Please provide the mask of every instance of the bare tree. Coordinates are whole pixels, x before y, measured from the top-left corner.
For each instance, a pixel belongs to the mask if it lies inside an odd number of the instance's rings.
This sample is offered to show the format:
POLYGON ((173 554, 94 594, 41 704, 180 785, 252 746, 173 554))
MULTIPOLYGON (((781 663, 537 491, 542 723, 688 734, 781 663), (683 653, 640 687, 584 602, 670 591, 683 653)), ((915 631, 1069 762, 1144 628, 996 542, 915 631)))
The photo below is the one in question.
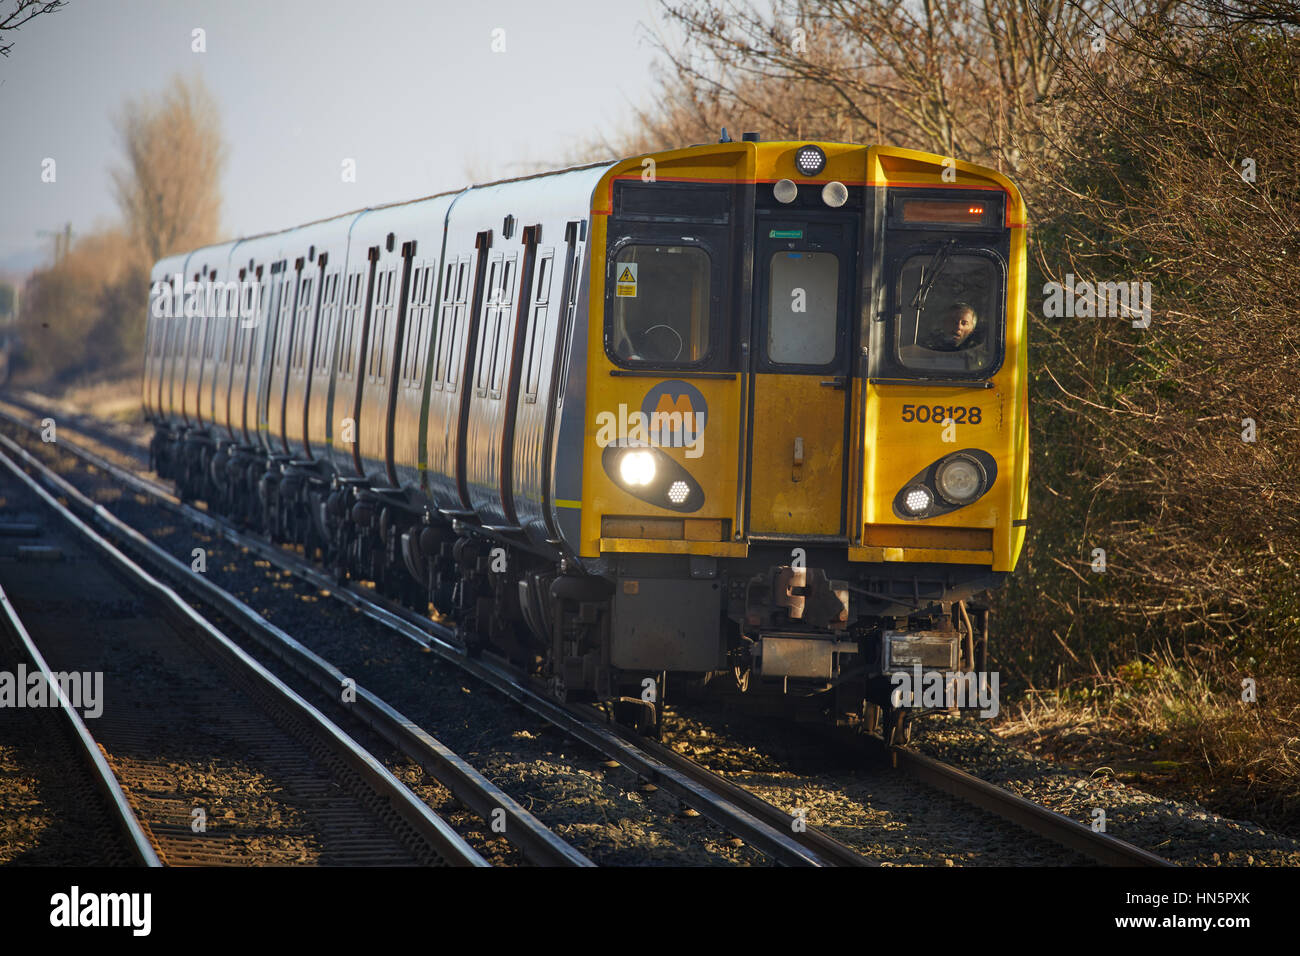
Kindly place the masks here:
POLYGON ((1143 22, 1181 0, 1127 0, 1122 5, 1094 0, 774 0, 769 12, 734 0, 662 0, 665 19, 686 37, 681 43, 655 38, 673 71, 660 96, 669 114, 692 102, 712 102, 762 119, 771 131, 799 138, 813 134, 850 141, 877 140, 985 162, 1022 175, 1025 161, 1040 161, 1055 129, 1063 68, 1069 63, 1095 59, 1107 36, 1126 20, 1143 22))
POLYGON ((14 31, 37 16, 56 11, 66 5, 66 0, 13 0, 13 6, 9 7, 9 0, 5 1, 0 7, 0 56, 8 56, 14 43, 5 41, 5 34, 14 31))
POLYGON ((177 76, 160 98, 147 97, 129 101, 115 123, 126 157, 126 167, 113 170, 116 192, 126 228, 152 262, 180 249, 190 248, 214 241, 218 235, 220 216, 220 177, 225 158, 217 107, 200 79, 189 81, 177 76))

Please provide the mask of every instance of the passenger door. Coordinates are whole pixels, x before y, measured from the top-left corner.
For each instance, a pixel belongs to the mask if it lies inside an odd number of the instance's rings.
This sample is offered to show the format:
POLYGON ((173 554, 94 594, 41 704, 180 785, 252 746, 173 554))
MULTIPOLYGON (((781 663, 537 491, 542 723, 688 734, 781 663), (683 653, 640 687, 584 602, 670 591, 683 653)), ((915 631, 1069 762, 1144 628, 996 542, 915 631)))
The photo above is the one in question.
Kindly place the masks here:
POLYGON ((856 219, 759 213, 756 220, 753 344, 754 349, 748 529, 758 538, 842 537, 845 532, 845 451, 848 441, 852 312, 856 279, 856 219))

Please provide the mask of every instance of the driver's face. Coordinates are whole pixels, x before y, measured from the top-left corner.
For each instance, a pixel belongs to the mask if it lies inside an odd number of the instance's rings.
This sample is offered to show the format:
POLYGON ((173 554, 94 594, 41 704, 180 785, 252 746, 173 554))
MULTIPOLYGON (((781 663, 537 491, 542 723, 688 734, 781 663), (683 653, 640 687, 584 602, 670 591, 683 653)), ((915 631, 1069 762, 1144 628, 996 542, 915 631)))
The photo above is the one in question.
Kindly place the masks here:
POLYGON ((954 346, 959 345, 969 337, 976 327, 976 320, 974 314, 969 309, 950 312, 946 317, 943 328, 944 336, 954 346))

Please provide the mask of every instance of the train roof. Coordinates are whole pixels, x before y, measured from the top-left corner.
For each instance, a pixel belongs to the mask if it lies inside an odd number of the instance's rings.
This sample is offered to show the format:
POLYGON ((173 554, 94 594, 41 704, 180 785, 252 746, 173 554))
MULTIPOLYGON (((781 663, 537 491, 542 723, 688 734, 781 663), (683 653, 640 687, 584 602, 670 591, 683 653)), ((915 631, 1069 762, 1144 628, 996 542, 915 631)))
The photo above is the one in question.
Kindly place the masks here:
POLYGON ((457 189, 444 191, 419 197, 353 209, 289 227, 227 239, 221 242, 209 244, 194 250, 165 257, 156 264, 155 271, 165 262, 184 261, 190 256, 206 250, 213 250, 283 235, 311 227, 372 213, 414 205, 445 197, 452 197, 472 191, 558 176, 588 170, 598 170, 602 173, 613 166, 616 161, 604 161, 567 167, 563 169, 538 172, 510 178, 475 184, 457 189))

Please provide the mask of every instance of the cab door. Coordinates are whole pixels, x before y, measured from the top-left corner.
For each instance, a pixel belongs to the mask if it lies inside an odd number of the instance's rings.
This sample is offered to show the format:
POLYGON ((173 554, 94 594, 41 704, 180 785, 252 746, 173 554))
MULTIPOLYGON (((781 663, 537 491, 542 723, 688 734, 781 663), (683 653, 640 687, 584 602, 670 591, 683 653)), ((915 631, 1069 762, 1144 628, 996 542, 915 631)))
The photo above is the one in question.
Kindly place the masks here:
POLYGON ((754 352, 748 528, 752 537, 842 537, 845 532, 845 478, 849 419, 851 322, 857 266, 857 219, 802 214, 760 214, 756 216, 753 337, 754 352))

